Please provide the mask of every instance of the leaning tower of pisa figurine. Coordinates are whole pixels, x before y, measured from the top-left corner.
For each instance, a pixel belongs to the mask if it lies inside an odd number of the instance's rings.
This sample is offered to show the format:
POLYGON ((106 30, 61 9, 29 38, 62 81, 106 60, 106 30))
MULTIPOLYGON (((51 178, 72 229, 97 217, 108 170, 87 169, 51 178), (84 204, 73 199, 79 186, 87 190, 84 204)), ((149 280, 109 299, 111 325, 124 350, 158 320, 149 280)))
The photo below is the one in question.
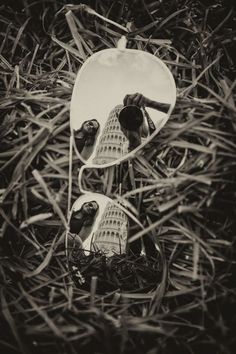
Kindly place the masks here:
POLYGON ((93 163, 98 165, 111 162, 120 158, 128 153, 128 141, 127 139, 121 130, 119 121, 118 120, 118 115, 120 111, 123 107, 122 105, 117 105, 110 113, 99 140, 93 161, 93 163))
POLYGON ((121 254, 125 253, 126 249, 127 240, 128 234, 128 218, 124 212, 117 206, 113 202, 109 202, 104 211, 98 226, 97 230, 93 236, 92 242, 92 246, 93 250, 100 250, 105 253, 108 257, 114 254, 121 254))

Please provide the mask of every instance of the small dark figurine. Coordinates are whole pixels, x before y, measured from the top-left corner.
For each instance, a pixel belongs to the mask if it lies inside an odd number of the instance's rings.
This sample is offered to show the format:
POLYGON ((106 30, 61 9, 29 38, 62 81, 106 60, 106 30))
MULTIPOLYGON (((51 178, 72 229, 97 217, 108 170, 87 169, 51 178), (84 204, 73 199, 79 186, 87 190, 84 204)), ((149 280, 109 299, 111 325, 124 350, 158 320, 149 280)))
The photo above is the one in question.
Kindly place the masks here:
POLYGON ((80 234, 82 230, 82 228, 92 226, 96 215, 99 208, 99 206, 96 201, 90 201, 92 202, 87 202, 82 205, 81 209, 78 210, 73 212, 70 221, 70 226, 69 224, 70 229, 70 233, 78 234, 81 238, 80 234))
POLYGON ((99 209, 99 206, 95 200, 90 202, 85 202, 79 210, 73 211, 70 220, 68 236, 68 247, 70 258, 72 262, 76 262, 81 257, 84 252, 82 248, 83 243, 89 235, 91 233, 92 227, 95 221, 97 213, 99 209))
POLYGON ((126 95, 123 101, 124 107, 120 112, 118 116, 122 131, 128 140, 129 144, 128 150, 131 151, 141 144, 141 138, 152 134, 156 129, 154 124, 150 117, 145 109, 145 107, 153 108, 162 112, 167 113, 171 105, 151 100, 143 95, 139 93, 126 95))
POLYGON ((100 125, 96 119, 92 119, 84 122, 79 130, 74 131, 74 136, 76 147, 78 151, 84 158, 88 158, 91 153, 92 153, 91 148, 92 150, 99 130, 100 125))

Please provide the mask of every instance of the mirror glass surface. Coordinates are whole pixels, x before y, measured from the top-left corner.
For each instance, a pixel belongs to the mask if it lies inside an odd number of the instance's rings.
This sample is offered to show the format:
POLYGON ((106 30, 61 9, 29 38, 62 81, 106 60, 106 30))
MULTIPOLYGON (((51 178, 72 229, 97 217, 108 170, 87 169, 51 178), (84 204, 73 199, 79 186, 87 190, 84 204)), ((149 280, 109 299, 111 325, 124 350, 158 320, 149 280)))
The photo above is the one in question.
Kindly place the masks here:
POLYGON ((67 248, 71 255, 72 258, 82 251, 84 255, 88 255, 93 252, 102 252, 107 258, 115 254, 121 254, 126 253, 127 239, 129 231, 129 221, 124 208, 106 196, 94 193, 89 193, 77 199, 72 208, 69 223, 69 231, 67 237, 67 248))
POLYGON ((130 238, 138 233, 142 229, 142 225, 135 215, 119 203, 103 195, 95 193, 88 193, 78 198, 71 209, 68 226, 68 231, 66 237, 66 247, 68 262, 68 267, 75 285, 89 291, 92 278, 95 276, 98 280, 97 291, 103 293, 119 288, 123 290, 134 291, 146 291, 156 283, 157 277, 160 274, 159 253, 151 239, 145 237, 143 241, 140 239, 133 242, 128 242, 130 238))
POLYGON ((176 99, 176 89, 174 80, 170 71, 162 61, 150 53, 129 49, 122 50, 114 48, 103 50, 93 55, 84 63, 77 76, 73 90, 70 114, 70 122, 75 151, 81 160, 88 166, 110 166, 131 156, 154 137, 165 124, 174 107, 176 99))

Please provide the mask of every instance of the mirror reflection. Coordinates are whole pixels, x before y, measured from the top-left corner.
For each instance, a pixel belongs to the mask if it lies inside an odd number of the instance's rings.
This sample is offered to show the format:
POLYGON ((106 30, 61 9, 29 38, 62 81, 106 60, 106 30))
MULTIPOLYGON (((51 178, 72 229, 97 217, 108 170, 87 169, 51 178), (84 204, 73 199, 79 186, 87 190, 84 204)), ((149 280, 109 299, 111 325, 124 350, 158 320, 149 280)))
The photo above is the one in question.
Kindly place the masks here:
POLYGON ((67 248, 71 254, 71 258, 77 257, 80 254, 88 255, 93 252, 102 252, 107 258, 115 254, 122 254, 126 252, 127 240, 129 228, 128 218, 121 206, 120 206, 109 198, 98 194, 92 193, 81 196, 75 203, 72 209, 69 222, 69 231, 67 237, 67 248))
POLYGON ((80 70, 76 80, 72 95, 70 120, 75 149, 82 161, 88 165, 97 166, 108 166, 125 159, 136 151, 153 138, 166 122, 174 106, 176 98, 176 90, 174 80, 171 73, 164 63, 153 55, 142 51, 127 49, 123 51, 116 49, 108 49, 96 53, 87 60, 80 70))
POLYGON ((71 276, 76 286, 89 291, 91 285, 91 281, 94 276, 98 278, 97 287, 98 293, 104 293, 118 289, 131 292, 145 292, 155 288, 157 280, 160 278, 162 271, 160 263, 160 255, 151 239, 147 236, 143 240, 139 239, 129 243, 128 240, 142 228, 142 224, 130 212, 117 202, 103 195, 95 193, 89 193, 78 198, 73 205, 70 215, 66 240, 66 248, 68 256, 68 264, 71 276))

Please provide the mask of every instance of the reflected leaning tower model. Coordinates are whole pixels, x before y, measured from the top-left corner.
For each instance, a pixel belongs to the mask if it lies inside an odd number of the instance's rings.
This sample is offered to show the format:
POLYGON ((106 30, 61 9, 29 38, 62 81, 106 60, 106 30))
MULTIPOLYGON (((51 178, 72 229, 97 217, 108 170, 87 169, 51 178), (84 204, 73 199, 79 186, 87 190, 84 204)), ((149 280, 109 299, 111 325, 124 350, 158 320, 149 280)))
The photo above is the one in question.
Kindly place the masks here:
POLYGON ((99 141, 93 162, 95 164, 101 164, 108 163, 120 158, 128 153, 128 141, 127 139, 121 130, 119 121, 118 120, 118 115, 120 111, 123 107, 123 105, 117 105, 110 113, 107 121, 105 125, 102 133, 99 139, 99 141))
POLYGON ((92 243, 94 250, 100 250, 104 252, 108 257, 114 254, 121 254, 125 253, 126 249, 127 240, 128 234, 128 218, 124 212, 118 207, 114 203, 110 202, 106 207, 101 218, 98 228, 93 237, 92 243))

